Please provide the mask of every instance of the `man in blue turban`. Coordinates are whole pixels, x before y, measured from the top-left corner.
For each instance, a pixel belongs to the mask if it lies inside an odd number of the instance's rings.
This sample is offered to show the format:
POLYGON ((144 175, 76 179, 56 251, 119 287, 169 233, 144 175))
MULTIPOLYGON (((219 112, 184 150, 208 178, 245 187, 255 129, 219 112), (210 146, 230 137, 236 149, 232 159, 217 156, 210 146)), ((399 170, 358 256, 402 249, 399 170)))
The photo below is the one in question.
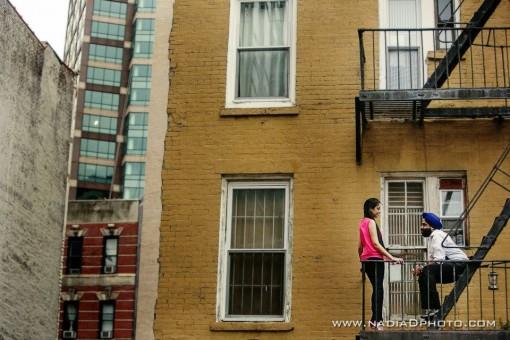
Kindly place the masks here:
POLYGON ((422 236, 427 238, 427 256, 428 264, 424 267, 417 265, 414 271, 414 273, 418 278, 422 308, 424 312, 423 318, 428 319, 434 319, 437 315, 441 306, 438 291, 437 293, 436 283, 451 283, 457 280, 464 270, 468 259, 465 253, 459 248, 448 234, 443 231, 443 225, 440 218, 435 214, 425 211, 422 215, 421 232, 422 236))

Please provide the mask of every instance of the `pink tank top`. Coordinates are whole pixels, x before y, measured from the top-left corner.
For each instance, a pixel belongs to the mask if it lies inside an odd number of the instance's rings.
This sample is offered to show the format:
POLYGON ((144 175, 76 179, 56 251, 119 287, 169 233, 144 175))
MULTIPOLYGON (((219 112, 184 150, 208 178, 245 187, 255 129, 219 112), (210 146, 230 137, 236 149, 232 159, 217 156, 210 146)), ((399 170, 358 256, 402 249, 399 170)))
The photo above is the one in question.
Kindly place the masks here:
POLYGON ((383 256, 373 245, 369 230, 369 224, 371 219, 367 218, 363 218, 360 222, 359 226, 359 230, 361 243, 363 247, 363 251, 360 257, 361 260, 367 260, 370 258, 378 258, 383 259, 383 256))

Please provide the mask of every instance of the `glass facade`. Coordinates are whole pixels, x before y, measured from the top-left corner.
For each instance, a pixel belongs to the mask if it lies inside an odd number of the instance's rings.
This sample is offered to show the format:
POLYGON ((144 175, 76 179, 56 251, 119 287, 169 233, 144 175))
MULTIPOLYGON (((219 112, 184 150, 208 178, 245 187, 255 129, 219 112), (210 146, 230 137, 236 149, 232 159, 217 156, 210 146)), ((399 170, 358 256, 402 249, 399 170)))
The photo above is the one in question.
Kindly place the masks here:
POLYGON ((124 40, 125 30, 125 26, 123 25, 108 23, 96 21, 92 21, 92 25, 91 34, 92 37, 103 38, 115 40, 124 40))
POLYGON ((125 135, 127 135, 127 139, 125 153, 135 155, 145 155, 147 147, 147 138, 148 116, 148 112, 132 112, 128 113, 125 135))
POLYGON ((138 19, 135 23, 134 28, 134 32, 133 57, 138 58, 151 58, 152 56, 154 40, 154 19, 138 19))
POLYGON ((91 60, 110 63, 122 64, 123 56, 123 48, 102 45, 94 44, 89 44, 89 59, 91 60))
POLYGON ((113 135, 117 134, 117 118, 111 117, 100 116, 98 115, 84 114, 82 121, 82 131, 101 133, 113 135))
POLYGON ((94 0, 93 13, 95 15, 111 17, 120 18, 125 18, 127 11, 127 5, 128 4, 114 1, 102 0, 94 0))
POLYGON ((129 105, 144 106, 148 105, 150 100, 151 78, 151 71, 152 73, 151 65, 133 65, 131 69, 130 75, 129 90, 129 105))
POLYGON ((156 5, 156 0, 136 0, 137 10, 137 11, 144 12, 154 12, 156 5))
POLYGON ((81 181, 109 184, 111 183, 113 175, 113 167, 94 164, 84 163, 80 163, 78 167, 78 180, 81 181))
POLYGON ((115 159, 115 148, 116 144, 115 142, 103 141, 92 139, 82 138, 80 146, 80 156, 85 157, 92 157, 106 159, 115 159))
POLYGON ((145 167, 145 163, 141 162, 126 162, 124 168, 124 186, 123 199, 138 199, 143 197, 144 187, 145 167))
POLYGON ((121 71, 104 68, 94 67, 89 66, 87 69, 87 82, 95 84, 111 86, 116 86, 116 87, 120 86, 121 78, 121 71))
POLYGON ((119 107, 119 96, 120 95, 106 92, 91 91, 87 90, 85 93, 85 108, 94 108, 115 111, 117 111, 119 107))

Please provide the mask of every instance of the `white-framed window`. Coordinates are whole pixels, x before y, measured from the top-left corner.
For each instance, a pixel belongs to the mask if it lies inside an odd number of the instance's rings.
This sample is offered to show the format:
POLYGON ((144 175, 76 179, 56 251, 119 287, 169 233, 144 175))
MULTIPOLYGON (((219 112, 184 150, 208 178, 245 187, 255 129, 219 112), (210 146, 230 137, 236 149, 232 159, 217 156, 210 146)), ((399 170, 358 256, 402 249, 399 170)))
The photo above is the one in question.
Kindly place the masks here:
POLYGON ((296 29, 296 0, 232 0, 230 10, 230 26, 227 71, 226 107, 282 107, 295 105, 295 63, 296 29))
MULTIPOLYGON (((427 259, 426 241, 420 232, 421 216, 424 211, 432 212, 438 215, 442 220, 445 232, 451 232, 460 215, 464 211, 465 183, 465 172, 410 172, 408 173, 383 173, 381 180, 381 193, 383 208, 381 221, 385 244, 390 251, 397 253, 407 261, 422 261, 427 259)), ((399 266, 388 266, 385 281, 385 290, 390 293, 385 294, 384 310, 385 318, 395 320, 416 318, 421 311, 418 287, 412 274, 412 262, 399 266)), ((461 247, 465 245, 465 223, 450 236, 461 247)))
POLYGON ((220 243, 217 310, 217 321, 290 321, 291 265, 291 212, 292 208, 291 197, 291 179, 279 179, 255 181, 222 179, 222 213, 220 225, 220 243))
POLYGON ((380 61, 380 89, 412 89, 421 88, 427 79, 427 74, 431 73, 427 69, 427 57, 428 53, 436 50, 449 48, 458 35, 454 28, 459 28, 460 14, 458 0, 379 0, 379 27, 390 30, 380 32, 379 37, 380 61))

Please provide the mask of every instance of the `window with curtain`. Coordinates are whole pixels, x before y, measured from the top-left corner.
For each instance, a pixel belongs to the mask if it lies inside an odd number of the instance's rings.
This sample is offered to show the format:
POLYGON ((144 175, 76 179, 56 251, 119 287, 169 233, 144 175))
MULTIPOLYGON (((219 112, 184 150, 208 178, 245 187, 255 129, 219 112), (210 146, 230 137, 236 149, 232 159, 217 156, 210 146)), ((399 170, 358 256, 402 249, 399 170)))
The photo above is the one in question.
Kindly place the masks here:
POLYGON ((106 237, 104 241, 104 247, 103 258, 104 260, 103 273, 113 273, 117 272, 118 248, 118 241, 119 241, 118 237, 106 237))
POLYGON ((223 254, 226 265, 225 309, 225 317, 242 320, 255 318, 268 319, 283 319, 285 315, 286 297, 288 282, 287 272, 289 249, 287 238, 289 233, 288 227, 289 221, 289 182, 262 183, 230 182, 228 186, 228 203, 226 221, 227 243, 223 254))
POLYGON ((252 1, 236 0, 231 2, 231 25, 235 26, 231 28, 227 80, 227 106, 245 103, 266 103, 266 106, 275 106, 289 105, 293 99, 294 69, 294 42, 293 35, 295 22, 293 18, 295 0, 263 1, 254 0, 252 1))
POLYGON ((63 319, 63 323, 62 327, 64 332, 75 332, 77 331, 78 323, 78 307, 79 301, 67 301, 65 302, 64 303, 63 310, 64 314, 63 319))
POLYGON ((100 334, 100 338, 113 338, 115 314, 115 301, 102 301, 100 305, 100 334))
MULTIPOLYGON (((381 33, 386 45, 386 89, 409 89, 422 87, 422 65, 420 54, 422 53, 421 38, 420 32, 400 30, 381 33)), ((388 0, 388 27, 394 29, 412 29, 421 27, 421 12, 419 0, 388 0)))

